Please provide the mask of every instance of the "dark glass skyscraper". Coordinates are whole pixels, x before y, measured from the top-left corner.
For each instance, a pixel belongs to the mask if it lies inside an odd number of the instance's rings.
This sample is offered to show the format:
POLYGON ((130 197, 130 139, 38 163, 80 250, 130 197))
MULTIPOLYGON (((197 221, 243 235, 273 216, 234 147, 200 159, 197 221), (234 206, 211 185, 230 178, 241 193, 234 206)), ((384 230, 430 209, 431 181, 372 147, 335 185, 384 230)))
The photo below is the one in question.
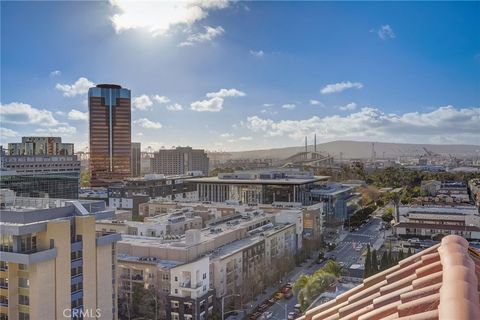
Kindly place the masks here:
POLYGON ((131 175, 131 91, 118 85, 108 84, 100 84, 89 89, 89 113, 90 117, 89 122, 90 155, 91 181, 91 186, 95 187, 106 186, 114 182, 117 182, 131 175))

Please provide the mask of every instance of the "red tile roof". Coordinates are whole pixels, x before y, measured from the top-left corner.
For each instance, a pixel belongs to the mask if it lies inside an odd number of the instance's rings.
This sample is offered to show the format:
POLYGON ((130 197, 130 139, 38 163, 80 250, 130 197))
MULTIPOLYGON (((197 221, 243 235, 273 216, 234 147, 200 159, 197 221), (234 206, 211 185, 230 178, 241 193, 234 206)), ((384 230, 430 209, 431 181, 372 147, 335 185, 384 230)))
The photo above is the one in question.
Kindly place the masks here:
POLYGON ((348 319, 369 320, 391 319, 428 320, 432 319, 449 320, 480 320, 480 253, 468 247, 468 242, 460 236, 451 235, 443 238, 441 243, 402 260, 395 266, 366 279, 362 284, 340 295, 335 299, 309 310, 299 320, 348 319))

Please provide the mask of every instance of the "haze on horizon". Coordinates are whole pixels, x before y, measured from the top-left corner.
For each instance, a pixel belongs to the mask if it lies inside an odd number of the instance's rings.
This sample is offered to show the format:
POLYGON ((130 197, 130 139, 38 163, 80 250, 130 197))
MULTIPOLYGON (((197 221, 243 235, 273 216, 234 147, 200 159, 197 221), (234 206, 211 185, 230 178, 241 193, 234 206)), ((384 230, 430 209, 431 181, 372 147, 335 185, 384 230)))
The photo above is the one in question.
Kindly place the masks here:
POLYGON ((480 39, 479 2, 364 3, 188 1, 174 4, 170 2, 131 2, 119 0, 111 2, 1 2, 1 75, 0 144, 4 145, 18 136, 41 135, 61 136, 66 142, 74 142, 78 151, 88 146, 88 112, 86 96, 89 87, 99 83, 116 83, 132 90, 132 141, 141 141, 143 149, 185 145, 212 150, 236 151, 301 146, 305 137, 316 133, 318 143, 340 140, 441 144, 480 144, 480 39))

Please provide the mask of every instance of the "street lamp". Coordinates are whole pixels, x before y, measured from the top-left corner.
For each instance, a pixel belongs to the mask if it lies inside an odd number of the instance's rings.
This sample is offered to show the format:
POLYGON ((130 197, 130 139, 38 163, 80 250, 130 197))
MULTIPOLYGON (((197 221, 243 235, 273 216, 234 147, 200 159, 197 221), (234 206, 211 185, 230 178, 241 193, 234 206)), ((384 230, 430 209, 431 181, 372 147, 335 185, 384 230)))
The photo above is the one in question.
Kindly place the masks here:
POLYGON ((232 294, 225 296, 222 297, 221 306, 221 319, 224 320, 224 304, 225 298, 233 296, 240 296, 240 294, 236 293, 237 294, 232 294))

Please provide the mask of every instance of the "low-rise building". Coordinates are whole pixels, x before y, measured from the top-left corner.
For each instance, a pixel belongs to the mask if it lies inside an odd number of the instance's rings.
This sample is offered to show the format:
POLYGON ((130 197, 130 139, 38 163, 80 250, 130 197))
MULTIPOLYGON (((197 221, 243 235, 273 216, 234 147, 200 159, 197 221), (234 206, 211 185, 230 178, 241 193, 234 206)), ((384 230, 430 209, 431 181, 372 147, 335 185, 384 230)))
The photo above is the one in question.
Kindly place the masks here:
POLYGON ((211 177, 195 178, 188 181, 197 185, 198 197, 200 201, 219 202, 224 202, 229 200, 238 201, 243 204, 271 204, 275 202, 299 202, 306 205, 310 203, 308 195, 310 190, 323 181, 327 180, 328 176, 315 176, 309 172, 296 169, 271 169, 273 170, 243 171, 231 173, 221 173, 216 177, 211 177))
POLYGON ((399 210, 401 218, 399 223, 395 225, 395 230, 397 234, 401 236, 418 237, 435 237, 439 235, 459 235, 467 239, 480 240, 480 215, 477 207, 468 205, 460 206, 431 206, 400 206, 399 210))
POLYGON ((159 174, 149 174, 141 178, 126 178, 122 184, 113 185, 108 188, 108 196, 109 206, 115 208, 132 210, 133 215, 139 215, 139 204, 147 202, 151 199, 168 200, 175 200, 190 201, 197 200, 197 194, 195 185, 187 183, 188 179, 192 179, 192 175, 167 176, 159 174))

